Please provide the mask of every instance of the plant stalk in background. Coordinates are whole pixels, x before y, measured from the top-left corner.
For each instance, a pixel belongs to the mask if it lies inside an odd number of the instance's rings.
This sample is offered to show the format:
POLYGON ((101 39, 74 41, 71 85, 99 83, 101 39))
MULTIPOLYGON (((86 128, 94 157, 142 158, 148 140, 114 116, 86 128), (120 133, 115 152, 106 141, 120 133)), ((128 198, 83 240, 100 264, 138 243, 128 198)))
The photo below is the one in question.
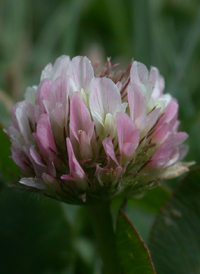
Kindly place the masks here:
POLYGON ((87 206, 87 210, 93 227, 96 238, 98 249, 102 259, 106 273, 111 274, 115 274, 119 273, 120 268, 119 264, 119 260, 117 254, 116 244, 112 218, 110 212, 110 205, 107 201, 106 203, 89 206, 87 206))

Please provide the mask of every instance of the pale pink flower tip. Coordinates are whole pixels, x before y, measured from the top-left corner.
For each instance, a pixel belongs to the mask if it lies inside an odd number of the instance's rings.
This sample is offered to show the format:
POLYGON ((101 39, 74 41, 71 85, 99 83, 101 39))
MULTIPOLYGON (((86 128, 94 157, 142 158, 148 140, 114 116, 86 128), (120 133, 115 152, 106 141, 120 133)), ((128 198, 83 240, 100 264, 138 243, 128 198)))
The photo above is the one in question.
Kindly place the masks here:
POLYGON ((14 185, 33 191, 37 191, 56 199, 75 204, 87 204, 108 199, 120 194, 130 196, 139 191, 155 186, 164 178, 173 178, 187 171, 191 163, 180 162, 187 152, 187 147, 182 144, 188 136, 183 132, 177 132, 179 123, 177 119, 178 113, 178 103, 168 94, 163 94, 164 80, 155 67, 148 71, 144 64, 134 61, 123 71, 116 71, 109 59, 99 74, 95 73, 90 61, 87 57, 76 56, 71 61, 69 56, 61 56, 55 61, 54 65, 48 64, 42 72, 41 81, 37 87, 28 88, 25 94, 25 100, 16 104, 13 110, 13 121, 7 132, 12 143, 12 158, 18 166, 24 177, 14 185))

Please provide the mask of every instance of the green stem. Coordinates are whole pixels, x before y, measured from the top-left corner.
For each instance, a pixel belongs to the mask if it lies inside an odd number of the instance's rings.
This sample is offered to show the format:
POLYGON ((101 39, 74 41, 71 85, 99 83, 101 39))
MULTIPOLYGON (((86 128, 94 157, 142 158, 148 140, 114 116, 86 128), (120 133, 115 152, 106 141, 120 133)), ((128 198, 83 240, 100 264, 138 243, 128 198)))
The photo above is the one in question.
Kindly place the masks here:
POLYGON ((106 274, 118 274, 120 268, 119 268, 117 252, 116 247, 115 236, 113 228, 113 223, 110 211, 110 207, 109 203, 104 203, 102 204, 87 206, 87 208, 89 215, 90 219, 92 223, 96 238, 99 252, 103 261, 106 274))

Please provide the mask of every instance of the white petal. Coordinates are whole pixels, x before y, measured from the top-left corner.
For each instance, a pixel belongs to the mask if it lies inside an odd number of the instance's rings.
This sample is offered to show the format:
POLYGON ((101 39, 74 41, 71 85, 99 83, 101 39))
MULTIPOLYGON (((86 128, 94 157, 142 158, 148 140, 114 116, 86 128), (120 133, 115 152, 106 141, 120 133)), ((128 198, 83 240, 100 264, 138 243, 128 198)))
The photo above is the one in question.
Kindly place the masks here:
POLYGON ((27 88, 24 96, 25 100, 29 102, 34 105, 35 103, 35 97, 37 89, 37 86, 31 86, 33 87, 29 87, 27 88))
POLYGON ((56 60, 53 66, 52 65, 50 62, 47 66, 46 66, 42 72, 41 77, 41 81, 46 78, 50 78, 50 79, 54 80, 58 77, 62 75, 66 75, 66 73, 70 60, 69 56, 63 55, 56 59, 56 60))
POLYGON ((131 68, 130 73, 131 83, 134 83, 140 86, 141 85, 146 85, 148 82, 149 74, 147 69, 145 65, 139 62, 135 61, 134 61, 131 68))
POLYGON ((29 117, 31 117, 34 110, 34 106, 28 102, 27 101, 23 101, 18 103, 17 103, 16 107, 15 112, 16 119, 20 130, 23 136, 26 143, 30 143, 31 144, 35 143, 34 140, 30 126, 30 122, 31 122, 29 117))
POLYGON ((25 185, 29 187, 35 188, 38 189, 44 189, 44 184, 36 178, 28 177, 30 178, 22 178, 19 182, 20 184, 25 185))
POLYGON ((87 57, 77 56, 71 60, 69 67, 67 71, 67 75, 69 75, 73 81, 72 86, 74 90, 75 91, 79 91, 83 88, 85 92, 88 93, 90 92, 90 86, 92 81, 94 77, 94 71, 90 61, 87 57))
POLYGON ((52 71, 52 67, 53 67, 51 63, 49 63, 49 65, 48 63, 42 72, 40 79, 42 81, 44 79, 52 77, 51 76, 52 71))
POLYGON ((161 177, 164 179, 170 179, 175 178, 179 176, 188 171, 189 171, 188 167, 195 164, 195 162, 190 162, 186 163, 182 162, 179 162, 177 163, 172 166, 165 168, 161 174, 161 177))
POLYGON ((121 101, 121 96, 119 91, 116 85, 110 79, 106 78, 97 78, 93 81, 92 90, 89 102, 91 113, 95 122, 97 127, 98 127, 98 123, 104 125, 105 117, 106 119, 106 114, 111 113, 109 114, 114 114, 117 112, 124 112, 125 108, 121 101))

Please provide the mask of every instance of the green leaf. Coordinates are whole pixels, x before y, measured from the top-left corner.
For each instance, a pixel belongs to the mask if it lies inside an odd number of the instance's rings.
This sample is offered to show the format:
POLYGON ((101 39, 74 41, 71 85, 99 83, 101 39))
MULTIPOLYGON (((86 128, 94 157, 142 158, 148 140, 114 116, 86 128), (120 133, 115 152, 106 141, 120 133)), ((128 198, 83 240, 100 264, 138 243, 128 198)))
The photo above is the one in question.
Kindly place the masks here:
MULTIPOLYGON (((129 199, 128 202, 128 206, 134 206, 139 207, 153 214, 157 214, 161 208, 169 198, 171 193, 171 190, 166 184, 162 183, 161 185, 156 187, 152 189, 148 189, 144 195, 145 196, 139 197, 134 197, 133 199, 129 199)), ((120 197, 115 199, 112 201, 112 208, 115 209, 120 208, 120 207, 124 200, 124 197, 120 197)))
POLYGON ((116 235, 116 243, 121 265, 123 269, 123 274, 154 274, 156 273, 147 247, 143 241, 135 228, 123 212, 119 211, 117 222, 116 235))
POLYGON ((127 203, 126 210, 126 215, 132 224, 133 223, 140 236, 145 243, 146 244, 147 244, 149 237, 150 231, 155 219, 155 214, 153 214, 149 212, 148 211, 136 206, 131 206, 128 204, 127 203))
POLYGON ((129 202, 127 202, 131 205, 132 204, 140 207, 154 214, 157 214, 166 201, 170 196, 170 189, 168 188, 163 184, 159 186, 152 189, 149 189, 142 198, 129 200, 129 202))
POLYGON ((74 254, 72 246, 72 236, 71 229, 65 217, 62 209, 60 203, 41 196, 39 197, 34 197, 33 194, 25 193, 6 188, 0 193, 0 224, 0 262, 1 274, 14 273, 18 273, 23 274, 27 273, 31 274, 50 273, 61 273, 71 265, 74 261, 74 254))
MULTIPOLYGON (((134 197, 134 199, 129 199, 127 202, 126 209, 126 213, 130 221, 134 223, 134 225, 145 243, 147 243, 147 242, 149 238, 149 234, 156 215, 164 204, 169 199, 171 190, 165 185, 163 184, 155 188, 147 190, 147 191, 143 197, 139 198, 134 197)), ((121 205, 124 201, 124 198, 120 197, 118 198, 113 200, 112 203, 112 213, 115 217, 116 219, 117 215, 117 212, 121 205)))
POLYGON ((150 240, 150 245, 149 245, 155 266, 158 273, 167 274, 175 273, 178 274, 196 274, 200 273, 200 168, 198 168, 188 173, 188 174, 175 191, 168 203, 164 206, 158 216, 152 229, 150 240))

